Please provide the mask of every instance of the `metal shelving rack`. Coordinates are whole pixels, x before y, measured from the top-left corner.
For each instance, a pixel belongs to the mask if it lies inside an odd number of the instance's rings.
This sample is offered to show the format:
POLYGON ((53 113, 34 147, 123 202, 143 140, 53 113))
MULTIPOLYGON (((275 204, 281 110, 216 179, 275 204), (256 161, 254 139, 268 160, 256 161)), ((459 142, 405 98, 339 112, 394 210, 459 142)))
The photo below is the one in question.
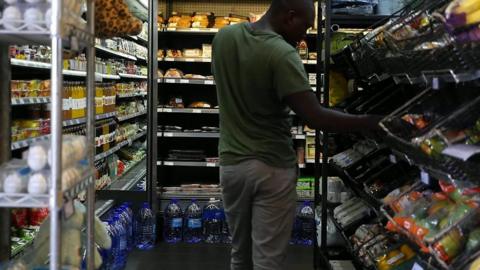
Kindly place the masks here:
MULTIPOLYGON (((0 30, 0 45, 2 82, 1 87, 2 99, 1 113, 3 126, 1 137, 2 146, 1 157, 1 162, 9 161, 11 155, 10 148, 10 101, 10 82, 11 74, 8 53, 8 46, 15 44, 37 44, 50 45, 52 49, 51 67, 51 102, 52 106, 51 117, 51 148, 53 152, 51 170, 51 183, 49 194, 44 197, 50 210, 51 225, 50 230, 50 269, 54 270, 61 269, 61 229, 63 209, 65 202, 72 199, 69 195, 73 195, 82 189, 87 191, 87 211, 88 215, 87 222, 87 264, 89 269, 93 269, 94 231, 93 225, 94 209, 94 188, 91 176, 86 177, 85 181, 75 188, 73 194, 64 194, 61 184, 62 166, 62 114, 63 64, 63 49, 68 42, 73 45, 79 41, 87 47, 87 61, 88 65, 86 74, 87 86, 87 139, 93 146, 95 137, 95 105, 94 101, 95 95, 95 61, 94 38, 94 0, 87 1, 87 22, 84 29, 67 23, 64 19, 68 16, 62 0, 51 0, 52 24, 49 31, 40 32, 31 32, 0 30)), ((0 261, 7 261, 10 256, 10 238, 9 211, 7 207, 33 207, 24 201, 17 201, 17 203, 0 203, 0 207, 5 208, 1 210, 0 226, 1 232, 0 261)), ((88 150, 89 165, 93 167, 94 148, 88 150)))

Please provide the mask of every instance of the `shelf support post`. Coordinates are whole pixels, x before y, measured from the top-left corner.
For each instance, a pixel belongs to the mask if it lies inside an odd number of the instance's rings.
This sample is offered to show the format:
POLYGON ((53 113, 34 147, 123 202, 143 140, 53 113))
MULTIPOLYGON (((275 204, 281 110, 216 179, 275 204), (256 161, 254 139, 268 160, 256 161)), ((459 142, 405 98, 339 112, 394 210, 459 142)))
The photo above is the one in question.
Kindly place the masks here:
POLYGON ((50 270, 57 270, 61 268, 61 260, 62 256, 61 245, 61 241, 62 207, 63 203, 61 174, 62 176, 62 117, 63 119, 62 104, 63 76, 62 72, 63 66, 63 59, 62 50, 63 46, 62 33, 62 21, 63 1, 59 0, 52 0, 51 47, 52 52, 51 61, 52 65, 51 74, 51 102, 52 106, 51 115, 51 142, 52 158, 51 171, 50 204, 50 217, 51 221, 50 226, 50 270))
MULTIPOLYGON (((87 145, 95 146, 95 121, 96 117, 95 98, 96 93, 95 80, 95 45, 90 39, 87 49, 87 128, 87 145)), ((86 258, 87 260, 87 269, 91 270, 95 269, 95 241, 94 237, 95 231, 94 225, 95 215, 95 184, 93 180, 87 189, 87 248, 86 246, 87 254, 86 258)), ((95 34, 95 0, 87 0, 87 19, 88 31, 93 37, 95 34)), ((89 168, 94 168, 95 164, 95 147, 90 147, 88 153, 89 168)))
MULTIPOLYGON (((7 46, 0 45, 0 69, 0 93, 0 121, 5 128, 0 129, 0 165, 10 160, 11 154, 11 104, 10 85, 11 75, 9 51, 9 47, 7 46)), ((10 209, 6 208, 0 208, 0 263, 8 261, 11 255, 10 242, 10 209)))
POLYGON ((157 57, 158 45, 158 20, 157 16, 158 12, 158 0, 150 0, 148 8, 148 60, 148 113, 147 117, 148 123, 147 143, 149 151, 147 151, 147 177, 146 188, 148 200, 152 208, 153 213, 157 213, 158 209, 157 188, 157 160, 158 156, 157 141, 158 111, 157 113, 158 101, 158 61, 157 57))

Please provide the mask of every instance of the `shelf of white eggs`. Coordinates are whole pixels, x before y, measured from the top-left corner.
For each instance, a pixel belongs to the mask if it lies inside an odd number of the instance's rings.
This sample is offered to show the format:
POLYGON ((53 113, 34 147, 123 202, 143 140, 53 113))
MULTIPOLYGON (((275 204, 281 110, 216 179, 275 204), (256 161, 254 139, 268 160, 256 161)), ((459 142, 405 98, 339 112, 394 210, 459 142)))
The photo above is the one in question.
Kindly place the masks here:
MULTIPOLYGON (((12 44, 43 44, 47 45, 51 43, 50 28, 52 21, 52 0, 0 0, 0 42, 12 44)), ((81 16, 84 10, 85 0, 60 0, 63 6, 61 22, 61 32, 64 38, 72 36, 77 37, 80 41, 93 42, 94 38, 93 35, 88 34, 86 21, 81 16)))
MULTIPOLYGON (((31 146, 25 155, 25 159, 14 159, 0 167, 0 207, 31 208, 37 208, 48 207, 50 196, 48 193, 51 186, 50 176, 51 174, 52 156, 50 147, 51 145, 50 141, 46 141, 37 143, 31 146)), ((61 186, 65 199, 70 200, 76 198, 78 194, 86 189, 93 182, 92 171, 89 167, 86 159, 87 151, 87 141, 85 136, 64 135, 62 146, 62 169, 61 186)))

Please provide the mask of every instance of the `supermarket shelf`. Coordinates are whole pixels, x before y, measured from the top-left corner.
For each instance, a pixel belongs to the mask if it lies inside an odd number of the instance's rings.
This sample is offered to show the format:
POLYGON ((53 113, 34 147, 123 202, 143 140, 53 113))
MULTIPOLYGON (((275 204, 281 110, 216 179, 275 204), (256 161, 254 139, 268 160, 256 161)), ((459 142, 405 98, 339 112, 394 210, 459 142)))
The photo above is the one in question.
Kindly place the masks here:
POLYGON ((157 112, 162 113, 178 113, 197 114, 219 114, 219 109, 203 109, 183 108, 159 108, 158 107, 157 112))
POLYGON ((208 132, 163 132, 158 132, 157 135, 159 137, 163 136, 164 137, 187 138, 218 138, 220 137, 220 133, 208 132))
POLYGON ((218 33, 219 29, 215 28, 162 28, 164 29, 159 29, 160 32, 175 33, 186 33, 207 34, 214 34, 218 33))
MULTIPOLYGON (((51 63, 38 62, 34 61, 16 59, 12 58, 11 60, 11 64, 12 66, 23 67, 40 69, 49 70, 51 69, 51 63)), ((63 70, 63 75, 67 76, 80 77, 84 77, 88 76, 86 71, 71 70, 63 70)), ((96 79, 110 79, 115 80, 120 79, 120 76, 116 75, 105 74, 95 73, 96 79)))
POLYGON ((174 84, 186 84, 205 85, 215 85, 215 81, 214 80, 206 79, 190 79, 170 78, 163 78, 158 80, 159 83, 174 84))
MULTIPOLYGON (((0 29, 0 44, 10 45, 14 44, 21 45, 29 45, 38 44, 51 46, 51 33, 45 27, 40 25, 38 30, 30 31, 26 31, 24 26, 26 22, 20 19, 19 23, 22 27, 22 30, 12 30, 0 29)), ((73 36, 77 37, 81 44, 87 44, 94 41, 95 37, 88 33, 86 21, 79 17, 73 17, 76 23, 62 23, 61 26, 62 38, 67 44, 70 40, 69 37, 73 35, 73 36)))
POLYGON ((171 166, 186 167, 219 167, 219 163, 217 162, 207 162, 199 161, 201 162, 189 161, 158 161, 157 164, 159 166, 163 165, 164 166, 168 166, 173 167, 171 166))
POLYGON ((143 43, 143 45, 147 44, 148 42, 149 41, 141 36, 137 36, 137 39, 138 41, 143 43))
POLYGON ((114 205, 114 200, 109 200, 107 201, 96 201, 95 204, 95 214, 97 217, 101 217, 107 213, 114 205))
POLYGON ((146 111, 141 111, 143 112, 139 112, 132 114, 124 116, 120 116, 118 117, 118 121, 121 122, 131 119, 144 115, 148 112, 146 111))
POLYGON ((48 135, 43 135, 45 136, 41 136, 24 140, 16 142, 13 142, 11 146, 11 150, 16 150, 27 147, 35 143, 48 140, 50 136, 48 135))
POLYGON ((138 59, 134 56, 129 54, 114 50, 98 45, 95 46, 96 49, 109 54, 112 55, 120 57, 125 59, 130 60, 136 61, 138 59))
POLYGON ((121 77, 118 75, 104 74, 96 73, 96 76, 98 76, 103 79, 112 80, 119 80, 121 77))
POLYGON ((122 148, 128 145, 131 145, 133 142, 146 135, 148 133, 145 131, 143 131, 137 134, 133 137, 119 143, 115 146, 109 150, 102 153, 96 155, 95 157, 95 161, 97 161, 107 157, 113 154, 118 151, 122 148))
POLYGON ((136 57, 138 62, 139 60, 142 61, 147 61, 147 58, 142 56, 138 56, 138 54, 136 57))
MULTIPOLYGON (((171 62, 181 62, 200 63, 211 63, 211 58, 193 58, 177 57, 173 58, 171 57, 166 57, 162 58, 159 58, 158 61, 171 62)), ((317 60, 302 60, 303 63, 309 65, 315 65, 317 64, 317 60)))
POLYGON ((144 75, 128 74, 124 73, 120 73, 119 75, 121 78, 138 79, 146 79, 144 80, 148 79, 148 77, 144 75))
POLYGON ((14 105, 22 105, 41 104, 50 103, 51 101, 50 97, 27 97, 23 98, 12 98, 11 100, 11 104, 14 105))
POLYGON ((364 29, 370 27, 375 24, 379 23, 386 20, 390 18, 390 16, 380 15, 357 15, 337 14, 333 14, 331 20, 332 24, 336 24, 342 28, 347 28, 364 29))
POLYGON ((146 161, 144 158, 143 160, 139 162, 123 175, 120 177, 109 186, 103 190, 118 190, 127 191, 129 190, 144 177, 145 177, 147 171, 146 168, 146 161))
POLYGON ((123 147, 127 145, 128 145, 128 141, 124 141, 119 143, 118 144, 109 150, 99 154, 95 156, 95 161, 97 161, 105 158, 113 154, 118 151, 123 147))
POLYGON ((23 67, 27 67, 43 69, 51 69, 51 63, 38 62, 34 61, 24 60, 19 59, 11 58, 11 65, 16 66, 23 67))
MULTIPOLYGON (((48 194, 35 195, 29 194, 8 194, 0 193, 0 207, 5 208, 49 208, 50 195, 48 194)), ((65 199, 70 200, 76 198, 79 193, 86 189, 89 185, 93 183, 93 178, 90 172, 84 176, 82 181, 79 182, 69 189, 63 192, 65 199)))
MULTIPOLYGON (((75 119, 67 120, 63 121, 63 126, 65 127, 70 126, 77 125, 81 124, 86 123, 86 118, 77 118, 79 119, 75 119)), ((113 112, 109 113, 96 115, 96 120, 101 120, 113 117, 117 115, 117 112, 113 112)))
MULTIPOLYGON (((167 28, 163 28, 159 29, 159 32, 174 33, 196 34, 210 34, 214 35, 219 32, 220 29, 214 28, 179 28, 165 27, 167 28)), ((351 33, 362 33, 364 29, 352 28, 343 28, 343 27, 338 31, 342 32, 351 33)), ((307 32, 308 35, 317 35, 317 30, 310 29, 307 32)), ((336 16, 335 14, 334 17, 336 16)), ((369 26, 371 25, 366 25, 369 26)))
POLYGON ((142 97, 147 96, 147 93, 145 92, 138 92, 140 93, 126 94, 121 94, 117 95, 117 98, 125 98, 138 97, 142 97))
POLYGON ((179 57, 173 58, 169 57, 165 57, 163 58, 159 58, 158 61, 171 62, 183 62, 200 63, 211 63, 212 58, 193 58, 179 57))
POLYGON ((433 79, 438 79, 445 82, 449 82, 458 83, 471 81, 476 80, 480 78, 480 70, 475 70, 471 72, 456 73, 454 70, 434 70, 430 71, 426 71, 422 72, 422 76, 416 77, 411 77, 407 74, 396 74, 391 76, 397 84, 408 84, 412 85, 430 83, 433 79))
POLYGON ((183 200, 189 200, 193 199, 204 200, 208 200, 211 198, 221 198, 222 194, 220 192, 210 193, 195 193, 195 194, 183 192, 159 192, 157 194, 160 200, 170 200, 175 198, 179 198, 183 200))

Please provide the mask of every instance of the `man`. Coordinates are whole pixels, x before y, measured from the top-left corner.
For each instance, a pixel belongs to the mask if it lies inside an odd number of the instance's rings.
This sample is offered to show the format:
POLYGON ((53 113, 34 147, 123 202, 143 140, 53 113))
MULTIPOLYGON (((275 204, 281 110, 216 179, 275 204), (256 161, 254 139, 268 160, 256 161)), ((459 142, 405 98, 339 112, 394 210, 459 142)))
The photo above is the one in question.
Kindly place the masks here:
POLYGON ((313 0, 274 0, 264 17, 256 23, 246 23, 228 27, 218 33, 213 42, 213 63, 212 70, 216 81, 218 98, 220 109, 220 124, 221 134, 219 147, 220 161, 220 181, 223 188, 223 199, 226 213, 232 236, 231 270, 283 270, 286 250, 291 234, 296 205, 296 182, 297 178, 296 157, 290 132, 289 107, 312 128, 336 132, 350 132, 378 128, 378 118, 371 116, 354 116, 341 113, 321 107, 312 91, 302 62, 294 47, 296 43, 305 37, 306 30, 313 26, 315 15, 313 0))

